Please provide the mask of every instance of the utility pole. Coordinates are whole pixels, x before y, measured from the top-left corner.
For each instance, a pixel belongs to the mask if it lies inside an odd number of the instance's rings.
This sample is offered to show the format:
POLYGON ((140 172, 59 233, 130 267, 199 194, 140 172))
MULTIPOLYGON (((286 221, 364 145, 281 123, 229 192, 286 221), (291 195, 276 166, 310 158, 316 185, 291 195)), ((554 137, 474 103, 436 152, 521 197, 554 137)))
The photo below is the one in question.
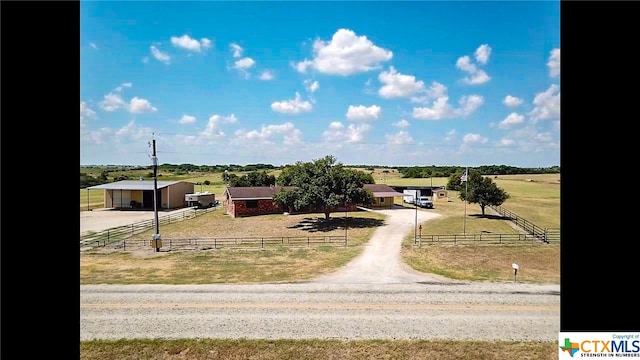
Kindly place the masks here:
POLYGON ((160 239, 159 226, 158 210, 157 197, 157 166, 156 145, 156 141, 154 137, 152 140, 152 160, 153 166, 154 188, 154 212, 155 232, 152 237, 152 243, 155 248, 155 252, 159 252, 159 249, 161 245, 160 239))

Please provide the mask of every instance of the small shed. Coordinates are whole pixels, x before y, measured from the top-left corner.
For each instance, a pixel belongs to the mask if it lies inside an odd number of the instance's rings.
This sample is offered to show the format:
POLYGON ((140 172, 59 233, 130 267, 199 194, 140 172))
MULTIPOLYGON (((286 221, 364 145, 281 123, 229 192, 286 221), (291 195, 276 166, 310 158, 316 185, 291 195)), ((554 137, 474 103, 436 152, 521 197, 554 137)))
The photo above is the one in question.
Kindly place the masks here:
POLYGON ((432 201, 442 200, 446 200, 448 197, 448 192, 445 188, 441 188, 439 189, 433 189, 433 192, 432 201))
MULTIPOLYGON (((87 191, 96 190, 104 190, 104 204, 105 208, 125 209, 141 209, 148 210, 154 208, 154 181, 150 180, 124 180, 115 182, 88 187, 87 191)), ((157 181, 157 204, 158 209, 168 209, 181 208, 187 206, 185 199, 185 195, 194 192, 194 184, 189 182, 179 181, 157 181)))
POLYGON ((402 197, 404 194, 396 191, 392 188, 385 184, 364 184, 363 187, 372 191, 374 198, 374 200, 370 207, 375 208, 393 208, 395 201, 394 197, 402 197))

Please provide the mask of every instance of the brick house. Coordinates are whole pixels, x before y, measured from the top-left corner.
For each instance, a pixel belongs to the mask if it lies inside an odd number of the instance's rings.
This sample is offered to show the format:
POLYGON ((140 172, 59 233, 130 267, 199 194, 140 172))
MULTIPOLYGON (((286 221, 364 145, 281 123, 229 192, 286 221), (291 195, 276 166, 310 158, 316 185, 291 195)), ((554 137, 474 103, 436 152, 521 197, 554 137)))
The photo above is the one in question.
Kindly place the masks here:
MULTIPOLYGON (((234 217, 240 217, 273 214, 280 214, 286 212, 291 212, 291 210, 277 205, 273 200, 273 196, 282 189, 287 190, 293 189, 296 187, 287 186, 283 187, 279 186, 272 186, 268 187, 227 187, 223 195, 223 205, 226 209, 226 213, 234 217)), ((348 211, 357 211, 357 204, 348 204, 347 209, 343 206, 337 207, 331 212, 348 211)), ((296 211, 296 213, 307 213, 311 211, 296 211)))

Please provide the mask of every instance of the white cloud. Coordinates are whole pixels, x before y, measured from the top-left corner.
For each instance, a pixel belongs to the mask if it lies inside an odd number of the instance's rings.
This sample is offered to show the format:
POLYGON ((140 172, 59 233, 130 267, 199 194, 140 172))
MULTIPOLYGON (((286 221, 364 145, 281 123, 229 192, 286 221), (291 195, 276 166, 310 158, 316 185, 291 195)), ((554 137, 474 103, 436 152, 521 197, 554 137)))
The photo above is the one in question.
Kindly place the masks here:
POLYGON ((244 50, 242 47, 235 43, 231 43, 230 46, 232 52, 233 50, 233 56, 234 58, 238 58, 242 56, 244 50))
POLYGON ((511 127, 515 125, 522 124, 524 121, 524 116, 514 112, 513 112, 507 116, 504 120, 499 123, 498 127, 503 128, 507 128, 511 127))
POLYGON ((528 114, 535 124, 538 120, 559 119, 560 115, 560 96, 559 87, 553 83, 545 92, 537 93, 533 101, 535 108, 528 114))
POLYGON ((465 55, 459 58, 456 63, 456 67, 463 71, 470 73, 473 73, 477 71, 477 69, 475 65, 471 63, 471 61, 470 57, 465 55))
POLYGON ((111 112, 121 109, 125 109, 132 113, 144 113, 153 112, 157 110, 157 108, 153 107, 148 100, 141 98, 135 97, 130 100, 130 103, 126 103, 119 94, 111 92, 104 96, 104 99, 99 105, 103 110, 111 112))
POLYGON ((309 92, 313 93, 317 90, 319 89, 319 82, 317 81, 305 80, 304 83, 305 87, 309 92))
POLYGON ((132 113, 148 113, 157 111, 157 108, 153 107, 149 101, 145 99, 136 97, 135 97, 131 99, 129 106, 129 111, 132 113))
POLYGON ((488 142, 488 140, 486 137, 482 137, 481 135, 473 133, 469 133, 465 135, 464 135, 462 140, 464 145, 465 144, 471 144, 478 143, 483 144, 488 142))
POLYGON ((504 104, 509 107, 515 107, 521 105, 523 102, 523 100, 519 98, 509 95, 507 95, 503 101, 504 104))
POLYGON ((465 83, 473 85, 477 85, 482 84, 487 82, 491 79, 490 78, 486 73, 485 71, 481 70, 477 70, 477 71, 470 75, 471 76, 466 76, 463 80, 465 83))
POLYGON ((99 128, 101 129, 85 132, 81 131, 81 141, 85 143, 94 144, 99 145, 106 144, 113 135, 113 130, 109 128, 99 128))
POLYGON ((398 133, 392 134, 386 134, 385 137, 387 141, 388 144, 394 145, 409 144, 413 142, 412 138, 407 131, 399 131, 398 133))
POLYGON ((371 105, 373 106, 368 107, 361 105, 356 106, 350 105, 346 114, 346 116, 349 120, 356 121, 365 121, 378 119, 381 113, 381 107, 376 105, 371 105))
POLYGON ((488 62, 491 52, 491 46, 490 48, 488 44, 484 44, 479 46, 475 52, 475 57, 477 62, 484 65, 488 62))
POLYGON ((384 84, 378 91, 379 95, 384 98, 391 98, 408 97, 424 89, 424 81, 416 81, 415 76, 401 74, 397 72, 393 66, 390 66, 389 71, 384 71, 380 73, 378 79, 384 84))
POLYGON ((80 104, 80 126, 83 127, 86 125, 86 122, 88 118, 95 119, 96 117, 96 112, 91 109, 88 106, 85 101, 81 101, 80 104))
POLYGON ((449 102, 449 98, 447 94, 447 88, 442 84, 434 82, 428 92, 427 100, 435 97, 430 106, 420 107, 415 107, 413 110, 412 116, 417 119, 432 120, 438 120, 442 119, 468 116, 478 109, 484 102, 483 97, 478 95, 469 95, 461 97, 459 101, 459 108, 454 108, 449 102))
POLYGON ((116 142, 128 142, 145 140, 150 138, 153 132, 151 128, 136 125, 135 121, 131 120, 128 124, 119 129, 115 132, 116 142))
MULTIPOLYGON (((472 63, 471 58, 467 55, 459 57, 456 63, 456 67, 461 70, 469 74, 462 79, 463 82, 473 85, 479 85, 487 82, 492 78, 483 70, 479 69, 476 65, 472 63)), ((482 65, 486 64, 490 58, 491 48, 486 44, 482 44, 475 52, 475 57, 477 62, 482 65)))
POLYGON ((242 70, 246 70, 254 66, 255 62, 252 58, 246 57, 239 60, 235 61, 234 66, 235 69, 242 70))
POLYGON ((223 116, 215 114, 210 117, 206 126, 204 130, 200 133, 200 139, 207 140, 212 140, 220 137, 224 137, 226 135, 220 129, 220 124, 232 123, 236 123, 237 119, 234 114, 227 116, 223 116))
POLYGON ((393 126, 401 128, 405 128, 410 126, 410 123, 406 120, 403 119, 397 122, 392 124, 393 126))
POLYGON ((359 124, 350 124, 346 129, 341 122, 332 122, 327 130, 323 132, 323 136, 326 141, 333 142, 338 142, 357 143, 362 141, 365 134, 371 129, 370 125, 365 123, 359 124))
POLYGON ((211 40, 207 38, 202 38, 201 40, 201 44, 203 48, 207 49, 212 47, 212 45, 213 45, 211 40))
POLYGON ((161 52, 159 49, 152 45, 150 48, 151 53, 154 58, 159 61, 168 64, 170 61, 170 56, 166 53, 161 52))
POLYGON ((178 122, 181 124, 191 124, 195 122, 196 120, 197 119, 193 116, 188 115, 184 114, 179 120, 178 122))
POLYGON ((93 48, 97 50, 98 48, 98 47, 94 42, 90 42, 89 45, 93 48))
POLYGON ((364 72, 380 68, 382 62, 389 61, 393 56, 392 52, 374 45, 366 36, 357 36, 354 31, 346 29, 339 29, 333 35, 331 40, 327 42, 319 39, 315 40, 313 46, 313 52, 314 56, 313 60, 304 60, 294 65, 299 72, 305 72, 310 67, 322 73, 345 76, 357 73, 364 72))
POLYGON ((210 48, 212 44, 210 40, 206 38, 202 38, 200 43, 198 40, 194 39, 189 36, 185 34, 179 37, 173 36, 170 39, 173 46, 184 49, 188 51, 196 52, 200 52, 202 48, 210 48))
POLYGON ((556 48, 551 51, 547 65, 549 69, 549 73, 551 77, 555 77, 559 75, 560 75, 560 48, 556 48))
POLYGON ((235 134, 239 140, 252 143, 256 142, 264 144, 273 144, 273 138, 278 135, 282 136, 284 145, 293 145, 301 143, 301 131, 295 128, 295 127, 291 122, 283 123, 283 124, 262 126, 260 131, 253 130, 248 132, 244 130, 237 130, 235 134))
POLYGON ((312 110, 312 104, 308 101, 302 101, 300 95, 297 91, 294 100, 287 100, 271 103, 271 109, 276 112, 287 114, 297 114, 303 112, 308 112, 312 110))
POLYGON ((514 144, 514 140, 507 138, 503 138, 499 140, 498 145, 499 146, 510 146, 514 144))
POLYGON ((128 83, 123 83, 119 86, 114 89, 115 92, 120 92, 124 89, 122 88, 130 88, 132 87, 132 83, 130 82, 126 82, 128 83))
POLYGON ((266 70, 262 72, 259 77, 260 80, 264 80, 266 81, 274 79, 274 75, 271 71, 267 70, 266 70))
POLYGON ((127 106, 127 105, 121 97, 120 95, 110 92, 104 96, 104 99, 99 105, 103 110, 111 112, 127 106))
POLYGON ((477 110, 484 102, 483 97, 478 95, 470 95, 466 96, 463 96, 459 101, 460 108, 456 109, 455 112, 456 115, 468 116, 477 110))
POLYGON ((442 84, 434 81, 429 88, 422 92, 426 95, 424 95, 411 98, 411 102, 420 103, 427 103, 431 100, 441 98, 447 96, 447 88, 442 84))

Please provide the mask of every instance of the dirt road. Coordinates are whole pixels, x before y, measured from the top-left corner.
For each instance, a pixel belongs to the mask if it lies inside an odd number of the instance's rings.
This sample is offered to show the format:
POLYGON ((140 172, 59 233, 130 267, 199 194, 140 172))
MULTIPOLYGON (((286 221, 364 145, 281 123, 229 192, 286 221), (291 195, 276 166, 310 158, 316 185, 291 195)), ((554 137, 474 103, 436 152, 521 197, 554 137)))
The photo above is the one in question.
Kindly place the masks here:
MULTIPOLYGON (((338 272, 305 283, 244 285, 132 285, 128 286, 94 285, 81 286, 80 340, 131 338, 247 338, 270 339, 284 338, 393 339, 427 339, 545 341, 556 340, 559 329, 560 285, 546 284, 498 283, 482 283, 453 281, 431 274, 421 274, 407 268, 400 260, 400 245, 403 238, 415 225, 415 211, 406 209, 382 210, 388 217, 384 225, 378 228, 360 256, 338 272)), ((419 222, 438 216, 428 211, 418 211, 419 222)))

